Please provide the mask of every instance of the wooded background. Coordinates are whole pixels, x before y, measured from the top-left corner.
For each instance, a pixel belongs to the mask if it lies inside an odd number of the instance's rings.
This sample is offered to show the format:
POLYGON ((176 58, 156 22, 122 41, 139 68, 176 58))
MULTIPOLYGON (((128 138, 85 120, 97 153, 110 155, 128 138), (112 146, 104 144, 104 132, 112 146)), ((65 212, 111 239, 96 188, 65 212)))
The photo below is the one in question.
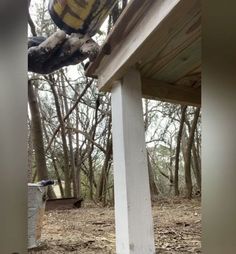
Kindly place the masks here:
MULTIPOLYGON (((84 72, 85 61, 79 65, 67 67, 48 75, 41 75, 29 72, 28 93, 28 181, 35 182, 45 179, 56 179, 58 183, 61 197, 76 197, 92 200, 103 205, 112 205, 114 196, 113 185, 112 138, 111 108, 110 94, 99 93, 96 84, 96 80, 85 77, 84 72)), ((201 113, 199 108, 143 99, 143 114, 148 155, 148 165, 152 201, 163 197, 182 196, 189 198, 201 194, 201 113)), ((47 37, 57 30, 56 26, 52 23, 47 8, 48 2, 45 0, 40 1, 32 1, 29 10, 29 36, 43 36, 47 37)), ((117 4, 103 27, 94 39, 101 45, 127 3, 123 0, 117 4)), ((55 193, 51 187, 49 193, 50 198, 55 198, 55 193)))

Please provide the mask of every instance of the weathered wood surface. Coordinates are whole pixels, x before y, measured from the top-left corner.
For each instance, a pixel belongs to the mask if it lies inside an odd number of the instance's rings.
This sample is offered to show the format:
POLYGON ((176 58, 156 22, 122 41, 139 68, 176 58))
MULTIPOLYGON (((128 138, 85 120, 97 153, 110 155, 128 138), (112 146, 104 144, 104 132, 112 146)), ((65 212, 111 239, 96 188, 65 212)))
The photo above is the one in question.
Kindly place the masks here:
POLYGON ((164 101, 173 103, 177 103, 185 105, 200 106, 201 104, 201 91, 200 87, 194 89, 190 87, 186 86, 179 86, 163 81, 152 79, 143 78, 142 81, 142 91, 143 97, 150 99, 157 99, 161 101, 164 101))
MULTIPOLYGON (((98 56, 86 71, 87 75, 98 77, 99 89, 102 91, 110 91, 113 81, 121 79, 128 69, 133 66, 139 69, 142 77, 154 80, 163 81, 176 85, 187 86, 194 88, 200 87, 201 73, 201 8, 199 0, 193 0, 189 1, 183 0, 178 0, 154 1, 148 0, 140 1, 139 0, 130 2, 127 8, 121 16, 111 33, 108 37, 104 45, 109 45, 111 49, 111 53, 107 55, 101 50, 98 56)), ((152 97, 161 99, 159 94, 152 93, 152 97)), ((193 94, 198 93, 198 91, 193 92, 193 94)), ((190 97, 190 101, 195 99, 190 97)), ((176 98, 177 103, 179 98, 176 98)))
POLYGON ((109 47, 113 52, 119 43, 127 37, 129 33, 132 29, 138 22, 139 20, 145 13, 152 1, 142 0, 130 0, 130 1, 126 8, 125 8, 120 16, 116 22, 110 33, 107 37, 105 42, 102 47, 95 61, 89 67, 86 72, 87 76, 97 77, 98 75, 97 69, 106 56, 106 55, 110 55, 112 53, 107 54, 105 48, 109 47))

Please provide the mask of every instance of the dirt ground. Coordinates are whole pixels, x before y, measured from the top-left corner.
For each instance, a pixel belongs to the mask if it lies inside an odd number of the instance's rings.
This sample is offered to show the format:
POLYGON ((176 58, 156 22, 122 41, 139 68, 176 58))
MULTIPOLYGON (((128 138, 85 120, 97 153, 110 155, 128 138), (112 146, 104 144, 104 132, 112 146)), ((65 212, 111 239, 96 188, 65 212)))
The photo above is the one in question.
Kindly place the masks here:
MULTIPOLYGON (((42 234, 42 248, 28 253, 39 253, 52 254, 56 253, 101 254, 111 254, 115 253, 115 237, 114 212, 114 208, 100 208, 90 204, 80 209, 49 211, 45 213, 42 234)), ((155 241, 157 253, 161 254, 184 253, 201 253, 201 215, 200 200, 187 201, 187 200, 174 199, 172 200, 159 201, 153 205, 153 213, 155 233, 155 241)))

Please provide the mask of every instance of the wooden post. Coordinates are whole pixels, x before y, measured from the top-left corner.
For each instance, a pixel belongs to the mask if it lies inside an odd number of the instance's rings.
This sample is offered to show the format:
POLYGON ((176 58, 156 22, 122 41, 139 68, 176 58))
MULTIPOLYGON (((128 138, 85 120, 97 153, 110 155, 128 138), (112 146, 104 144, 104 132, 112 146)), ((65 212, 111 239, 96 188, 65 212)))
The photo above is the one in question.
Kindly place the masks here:
POLYGON ((112 120, 113 142, 114 172, 115 204, 116 236, 116 248, 117 254, 154 254, 155 252, 153 224, 151 206, 148 171, 143 116, 141 94, 141 80, 139 71, 132 69, 124 76, 123 81, 115 82, 112 89, 112 120))

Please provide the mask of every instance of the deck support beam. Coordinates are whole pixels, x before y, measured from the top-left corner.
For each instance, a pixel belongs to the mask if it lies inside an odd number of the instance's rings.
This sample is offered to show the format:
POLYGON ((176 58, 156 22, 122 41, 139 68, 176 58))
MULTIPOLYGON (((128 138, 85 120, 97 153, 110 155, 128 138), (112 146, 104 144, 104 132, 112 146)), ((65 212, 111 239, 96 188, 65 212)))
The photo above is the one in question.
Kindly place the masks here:
POLYGON ((145 78, 142 78, 142 91, 143 97, 150 99, 156 99, 162 101, 179 104, 195 106, 200 107, 201 105, 201 89, 200 87, 196 88, 179 86, 178 85, 172 84, 166 82, 149 79, 145 78))
POLYGON ((139 71, 132 69, 123 77, 123 80, 114 82, 112 89, 112 121, 113 143, 114 173, 115 203, 116 237, 116 254, 155 254, 153 222, 152 216, 147 159, 147 155, 145 143, 145 137, 143 117, 142 106, 141 79, 139 71))

